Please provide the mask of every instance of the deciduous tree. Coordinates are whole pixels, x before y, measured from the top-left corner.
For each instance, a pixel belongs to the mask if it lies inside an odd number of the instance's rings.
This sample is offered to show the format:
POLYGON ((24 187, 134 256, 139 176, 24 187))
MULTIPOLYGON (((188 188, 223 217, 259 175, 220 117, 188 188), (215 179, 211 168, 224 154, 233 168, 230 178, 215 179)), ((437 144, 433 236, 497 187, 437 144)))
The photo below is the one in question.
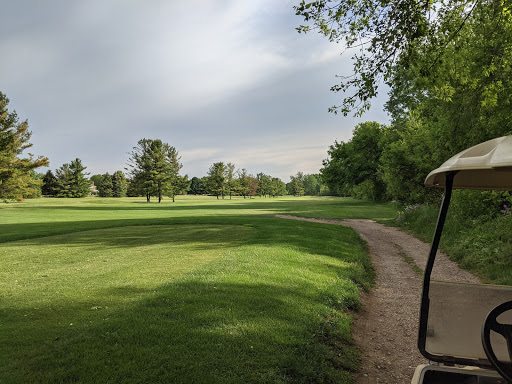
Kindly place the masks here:
POLYGON ((304 186, 304 191, 305 195, 314 196, 316 196, 320 194, 321 186, 321 180, 319 175, 309 174, 305 175, 304 176, 303 182, 304 186))
POLYGON ((248 196, 251 198, 257 195, 259 188, 259 186, 257 178, 253 176, 249 175, 247 178, 248 182, 248 196))
POLYGON ((250 185, 249 176, 247 171, 244 167, 243 169, 237 171, 237 177, 239 192, 244 198, 245 199, 248 195, 249 197, 250 189, 250 185))
POLYGON ((272 194, 271 183, 271 177, 261 172, 256 175, 256 177, 258 181, 259 188, 258 189, 258 195, 261 196, 267 196, 267 194, 270 198, 272 194))
POLYGON ((492 0, 454 1, 432 0, 419 1, 413 0, 392 1, 378 0, 316 0, 311 2, 303 0, 295 9, 297 14, 303 17, 307 24, 297 28, 299 32, 317 31, 327 37, 330 41, 340 43, 346 50, 353 48, 353 76, 340 76, 341 82, 330 89, 335 92, 349 92, 340 105, 331 106, 330 111, 346 114, 353 110, 361 113, 369 108, 371 99, 377 95, 377 88, 381 81, 389 82, 397 67, 413 65, 418 46, 432 53, 429 61, 420 69, 427 72, 441 62, 440 57, 446 49, 452 45, 466 25, 474 22, 477 18, 480 10, 490 9, 493 24, 507 25, 510 1, 492 0))
POLYGON ((286 188, 286 183, 284 183, 281 179, 274 177, 271 181, 271 190, 272 196, 282 196, 286 194, 287 193, 286 188))
POLYGON ((206 186, 203 180, 197 177, 193 177, 190 181, 190 188, 189 193, 193 195, 200 195, 205 194, 207 193, 206 186))
POLYGON ((188 175, 183 176, 177 175, 177 176, 172 184, 168 184, 165 193, 167 196, 171 197, 173 202, 175 202, 175 196, 177 195, 186 194, 187 192, 190 188, 190 182, 188 178, 188 175))
POLYGON ((287 184, 287 188, 288 194, 296 196, 304 196, 304 185, 303 181, 304 175, 302 172, 299 172, 295 175, 290 176, 291 181, 287 184))
POLYGON ((376 200, 381 200, 385 194, 385 186, 380 171, 380 163, 382 151, 382 145, 383 133, 386 128, 385 126, 375 122, 366 122, 357 125, 353 132, 353 138, 348 142, 335 142, 330 148, 328 152, 329 158, 323 161, 323 167, 321 170, 322 177, 331 190, 335 191, 342 196, 354 196, 376 200))

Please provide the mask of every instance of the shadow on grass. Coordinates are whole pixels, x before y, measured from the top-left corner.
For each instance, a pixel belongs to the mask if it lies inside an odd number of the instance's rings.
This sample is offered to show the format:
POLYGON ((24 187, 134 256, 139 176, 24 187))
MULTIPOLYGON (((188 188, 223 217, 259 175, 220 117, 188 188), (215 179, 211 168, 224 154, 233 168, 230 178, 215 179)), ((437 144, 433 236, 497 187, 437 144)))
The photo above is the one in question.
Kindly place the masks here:
MULTIPOLYGON (((30 238, 16 243, 16 247, 40 247, 58 245, 66 245, 67 249, 77 248, 98 251, 108 255, 108 250, 114 248, 135 249, 139 247, 149 247, 155 245, 189 246, 189 249, 209 249, 233 247, 240 244, 240 229, 231 231, 229 227, 236 228, 236 226, 225 224, 221 225, 209 223, 205 224, 176 223, 168 225, 154 224, 138 225, 117 225, 113 227, 94 230, 88 230, 38 238, 30 238)), ((241 240, 246 240, 244 235, 241 240)))
POLYGON ((160 287, 150 295, 125 308, 89 310, 89 305, 70 303, 62 312, 62 318, 67 320, 66 313, 76 314, 90 310, 78 318, 51 323, 15 321, 23 318, 23 313, 10 310, 7 319, 11 327, 17 327, 18 340, 10 339, 5 345, 13 348, 4 366, 1 381, 13 383, 37 382, 124 383, 161 383, 168 382, 187 383, 342 382, 348 382, 348 372, 357 366, 357 355, 351 346, 350 337, 331 325, 333 320, 348 322, 348 318, 335 318, 334 311, 323 303, 315 290, 300 290, 266 284, 239 284, 220 281, 202 282, 196 280, 179 282, 160 287))
POLYGON ((375 218, 384 219, 392 216, 393 209, 368 202, 349 199, 318 198, 310 200, 284 201, 275 200, 226 204, 209 204, 205 205, 189 203, 174 206, 153 204, 143 208, 139 209, 140 204, 131 203, 135 207, 127 206, 117 207, 112 205, 98 206, 87 206, 83 205, 69 206, 28 206, 17 208, 13 211, 28 212, 39 221, 48 217, 48 221, 27 223, 18 223, 0 224, 0 243, 16 240, 33 238, 98 229, 117 227, 155 225, 165 225, 177 223, 202 224, 208 223, 217 224, 245 224, 250 223, 263 215, 282 214, 289 214, 306 217, 329 218, 375 218), (160 217, 140 217, 137 212, 162 212, 160 217), (99 212, 92 217, 88 214, 84 217, 80 212, 99 212), (58 216, 52 217, 51 211, 61 212, 58 216))
MULTIPOLYGON (((357 357, 349 336, 349 320, 339 309, 355 306, 357 299, 357 283, 365 286, 371 278, 371 268, 357 234, 348 228, 315 223, 284 220, 262 215, 240 216, 220 215, 211 217, 191 216, 170 219, 108 220, 83 222, 84 230, 99 225, 116 227, 139 225, 130 229, 131 237, 143 225, 163 224, 170 231, 186 224, 188 233, 177 239, 160 230, 146 239, 133 237, 135 244, 186 243, 197 240, 200 247, 234 247, 242 244, 237 239, 208 233, 210 226, 247 225, 257 230, 243 241, 247 246, 224 258, 160 287, 145 289, 123 285, 101 288, 97 294, 70 301, 61 298, 45 308, 6 308, 0 313, 2 320, 1 345, 7 358, 0 370, 0 382, 18 383, 33 382, 200 383, 350 382, 348 372, 356 368, 357 357), (333 286, 317 286, 318 277, 332 279, 341 276, 333 286), (304 253, 293 255, 283 265, 279 264, 290 248, 304 253)), ((100 248, 128 246, 122 230, 90 231, 71 236, 57 236, 31 240, 16 244, 38 245, 59 244, 85 246, 84 239, 94 239, 100 248)), ((54 230, 70 231, 69 223, 49 223, 54 230)))
POLYGON ((214 216, 192 216, 168 218, 99 220, 82 221, 71 225, 67 222, 37 223, 0 225, 0 244, 15 240, 25 240, 16 244, 18 246, 30 246, 47 244, 66 244, 70 246, 105 247, 126 247, 169 243, 181 244, 198 242, 206 247, 212 247, 216 244, 226 247, 231 242, 238 242, 238 239, 215 235, 213 227, 245 226, 259 229, 258 234, 251 239, 252 244, 276 244, 295 247, 309 253, 327 252, 329 256, 339 255, 340 251, 350 260, 350 249, 340 248, 339 239, 346 239, 345 245, 356 244, 360 247, 362 243, 359 237, 353 230, 337 226, 335 230, 332 225, 281 219, 268 215, 251 215, 243 216, 218 215, 214 216), (146 230, 139 234, 136 227, 154 227, 154 232, 148 234, 146 230), (182 235, 181 226, 188 226, 187 233, 182 235), (127 227, 134 227, 129 231, 122 231, 127 227), (58 236, 58 235, 75 234, 72 236, 58 236), (114 230, 120 228, 119 232, 114 230))

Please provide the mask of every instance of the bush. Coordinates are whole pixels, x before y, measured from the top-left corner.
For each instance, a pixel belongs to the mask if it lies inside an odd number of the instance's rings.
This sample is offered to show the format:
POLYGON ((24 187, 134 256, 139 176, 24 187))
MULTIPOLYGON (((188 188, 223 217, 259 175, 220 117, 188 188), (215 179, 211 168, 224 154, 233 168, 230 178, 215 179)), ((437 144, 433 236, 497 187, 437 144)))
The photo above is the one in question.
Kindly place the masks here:
POLYGON ((463 190, 458 190, 453 192, 451 207, 452 212, 453 212, 462 219, 471 220, 481 220, 483 221, 492 219, 502 215, 504 211, 511 206, 511 197, 509 192, 497 191, 485 191, 463 190))
MULTIPOLYGON (((455 191, 453 195, 453 203, 450 207, 443 232, 440 247, 450 258, 458 263, 461 267, 474 273, 485 282, 496 284, 512 284, 512 216, 510 212, 510 205, 502 203, 510 198, 510 194, 501 192, 455 191)), ((431 204, 418 205, 403 206, 395 224, 411 231, 419 238, 428 243, 432 240, 438 216, 439 205, 431 204)))

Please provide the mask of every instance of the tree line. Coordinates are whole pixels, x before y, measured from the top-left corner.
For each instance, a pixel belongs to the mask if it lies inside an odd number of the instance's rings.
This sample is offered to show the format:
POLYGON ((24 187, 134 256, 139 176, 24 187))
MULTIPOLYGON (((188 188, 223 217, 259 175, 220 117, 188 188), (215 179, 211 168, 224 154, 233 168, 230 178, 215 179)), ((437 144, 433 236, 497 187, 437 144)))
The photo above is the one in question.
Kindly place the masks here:
MULTIPOLYGON (((423 182, 429 172, 460 151, 489 139, 512 134, 512 16, 508 2, 482 1, 469 3, 471 8, 461 8, 457 10, 447 3, 437 3, 437 16, 418 34, 419 38, 409 39, 405 50, 394 51, 397 55, 385 70, 386 82, 390 87, 389 98, 385 107, 391 118, 390 124, 384 125, 373 122, 366 122, 355 127, 351 140, 344 142, 335 141, 330 147, 321 172, 323 179, 335 193, 377 200, 397 200, 407 203, 419 203, 439 200, 439 191, 425 188, 423 182), (421 38, 427 29, 430 34, 421 38)), ((490 199, 497 207, 509 193, 494 193, 490 199)), ((375 32, 382 37, 394 33, 388 30, 375 32)), ((409 2, 405 2, 396 10, 406 10, 409 2)), ((468 197, 467 206, 476 199, 468 197)), ((474 196, 467 191, 459 195, 474 196)), ((349 6, 349 2, 341 1, 344 7, 349 6)), ((432 8, 434 3, 425 5, 432 8)))
POLYGON ((32 154, 22 158, 23 151, 31 146, 29 142, 31 134, 28 130, 28 122, 19 120, 15 112, 9 112, 8 107, 9 99, 0 91, 0 198, 5 201, 44 196, 68 198, 78 198, 94 195, 104 197, 145 196, 147 203, 155 196, 160 203, 165 195, 174 201, 177 194, 209 194, 223 199, 227 196, 242 196, 247 199, 257 196, 270 198, 290 194, 300 196, 305 194, 316 195, 321 191, 319 175, 305 175, 301 172, 291 177, 292 181, 286 184, 280 179, 261 172, 255 175, 249 174, 245 168, 237 169, 233 163, 217 162, 211 165, 206 176, 201 178, 195 177, 189 180, 188 175, 180 175, 182 165, 178 151, 172 146, 157 139, 141 139, 129 154, 129 159, 124 172, 120 170, 115 171, 112 175, 108 173, 89 176, 81 159, 77 158, 61 166, 53 173, 50 169, 44 174, 35 172, 37 168, 50 165, 48 158, 41 156, 35 158, 32 154))

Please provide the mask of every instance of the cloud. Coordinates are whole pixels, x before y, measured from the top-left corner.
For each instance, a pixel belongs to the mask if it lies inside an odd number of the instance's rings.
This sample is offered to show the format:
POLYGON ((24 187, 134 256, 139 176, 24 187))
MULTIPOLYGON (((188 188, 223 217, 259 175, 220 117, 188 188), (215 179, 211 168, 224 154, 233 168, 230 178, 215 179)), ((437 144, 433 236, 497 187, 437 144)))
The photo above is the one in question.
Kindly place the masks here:
MULTIPOLYGON (((297 171, 316 172, 334 139, 347 139, 358 119, 331 116, 326 109, 341 99, 328 91, 336 81, 335 75, 350 73, 350 62, 339 57, 340 47, 315 34, 299 35, 294 28, 303 21, 296 17, 292 8, 294 1, 259 0, 255 1, 219 0, 142 2, 133 0, 47 1, 43 3, 21 0, 7 2, 2 11, 0 50, 4 53, 0 65, 0 84, 21 118, 28 119, 32 130, 33 153, 49 156, 52 169, 79 156, 94 174, 123 168, 132 147, 142 138, 158 138, 175 146, 182 155, 185 170, 192 175, 204 175, 213 161, 231 161, 253 172, 266 172, 282 178, 297 171)), ((380 107, 364 118, 381 121, 387 118, 380 107)))

